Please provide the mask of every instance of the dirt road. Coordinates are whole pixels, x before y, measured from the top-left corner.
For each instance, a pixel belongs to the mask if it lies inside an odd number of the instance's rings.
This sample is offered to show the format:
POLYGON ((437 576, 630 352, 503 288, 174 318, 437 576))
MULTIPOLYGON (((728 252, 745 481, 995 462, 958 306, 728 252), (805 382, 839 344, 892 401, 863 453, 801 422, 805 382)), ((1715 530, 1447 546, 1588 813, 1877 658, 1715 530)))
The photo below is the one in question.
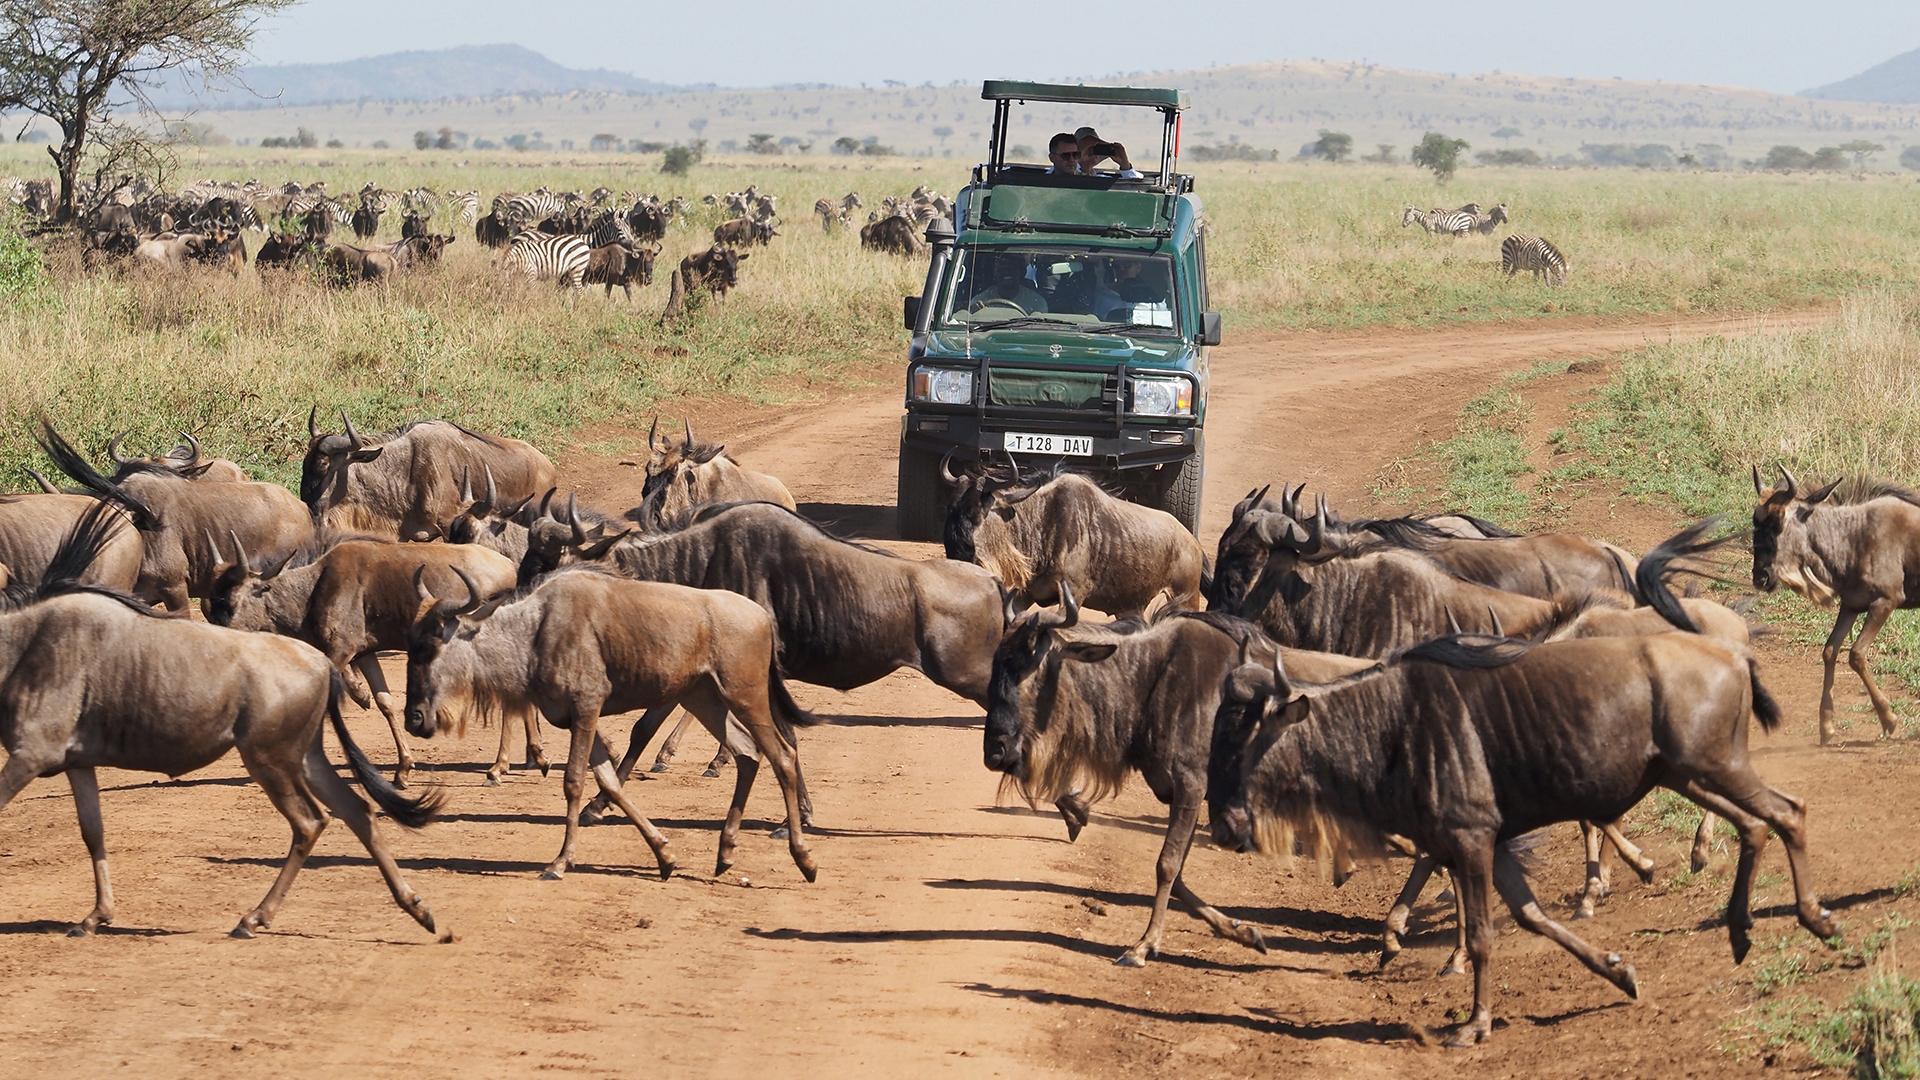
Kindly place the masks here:
MULTIPOLYGON (((1468 1001, 1464 981, 1433 979, 1444 936, 1424 934, 1394 970, 1373 976, 1373 934, 1405 865, 1372 867, 1336 893, 1312 869, 1197 849, 1188 878, 1215 903, 1271 928, 1269 957, 1212 939, 1175 913, 1164 959, 1139 972, 1112 968, 1110 958, 1140 932, 1158 837, 1158 807, 1139 789, 1105 806, 1076 846, 1052 816, 996 805, 996 780, 981 767, 978 710, 908 672, 848 695, 799 687, 800 700, 834 720, 805 737, 821 881, 807 886, 764 826, 780 805, 770 777, 754 795, 738 867, 718 880, 703 875, 731 782, 698 776, 708 745, 694 738, 673 773, 639 784, 638 795, 691 871, 662 884, 637 833, 618 820, 584 834, 581 869, 558 884, 535 880, 561 839, 559 779, 518 772, 500 789, 481 785, 493 732, 421 747, 429 778, 453 789, 450 820, 391 841, 413 883, 460 937, 436 947, 389 903, 371 866, 343 828, 328 831, 273 931, 247 943, 223 935, 264 890, 286 847, 285 825, 231 761, 178 783, 115 773, 104 801, 121 924, 94 941, 69 941, 56 932, 86 909, 90 879, 63 781, 40 781, 0 816, 0 1028, 9 1032, 9 1075, 91 1076, 122 1067, 156 1078, 214 1074, 485 1076, 554 1072, 590 1075, 1115 1075, 1126 1069, 1241 1074, 1309 1064, 1343 1075, 1386 1075, 1456 1061, 1483 1075, 1724 1074, 1713 1048, 1741 999, 1718 924, 1726 859, 1687 888, 1625 886, 1583 932, 1634 959, 1650 1000, 1631 1006, 1547 944, 1503 931, 1495 948, 1503 1027, 1489 1048, 1451 1059, 1427 1057, 1422 1031, 1468 1001)), ((1460 406, 1496 375, 1540 360, 1594 357, 1649 341, 1781 329, 1823 316, 1720 318, 1271 337, 1217 351, 1205 540, 1245 489, 1286 476, 1361 507, 1378 468, 1450 430, 1460 406)), ((1791 791, 1816 792, 1815 849, 1823 887, 1851 926, 1878 914, 1910 856, 1875 840, 1915 821, 1898 793, 1907 746, 1811 750, 1812 661, 1801 654, 1774 679, 1793 720, 1764 752, 1763 770, 1791 791)), ((891 385, 827 404, 766 410, 715 402, 699 418, 743 459, 785 477, 808 514, 851 535, 889 538, 898 399, 891 385)), ((614 510, 638 500, 638 475, 611 456, 560 461, 590 500, 614 510)), ((360 715, 353 727, 380 760, 390 758, 382 723, 360 715)), ((1540 891, 1556 897, 1576 876, 1570 845, 1540 891)), ((1764 945, 1792 924, 1770 907, 1755 938, 1764 945)), ((1649 847, 1667 870, 1684 864, 1676 838, 1649 847)), ((1778 873, 1762 878, 1761 907, 1784 899, 1778 873)), ((1616 539, 1645 544, 1672 522, 1660 520, 1616 539)))

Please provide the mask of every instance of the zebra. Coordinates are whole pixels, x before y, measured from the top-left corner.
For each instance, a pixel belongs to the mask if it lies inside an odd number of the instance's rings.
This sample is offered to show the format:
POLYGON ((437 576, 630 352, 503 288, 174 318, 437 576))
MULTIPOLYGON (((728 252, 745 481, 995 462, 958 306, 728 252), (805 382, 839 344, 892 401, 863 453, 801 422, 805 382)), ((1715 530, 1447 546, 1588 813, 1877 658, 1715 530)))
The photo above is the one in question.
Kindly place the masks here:
POLYGON ((1429 211, 1427 216, 1429 231, 1436 233, 1444 233, 1456 238, 1468 235, 1475 230, 1479 219, 1476 213, 1462 209, 1453 211, 1441 210, 1429 211))
POLYGON ((437 213, 439 200, 437 194, 425 187, 414 187, 401 194, 401 206, 403 213, 416 215, 424 219, 430 220, 437 213))
POLYGON ((1403 228, 1417 223, 1429 234, 1435 230, 1434 213, 1421 210, 1409 204, 1404 206, 1401 224, 1403 228))
POLYGON ((584 235, 591 247, 599 247, 611 244, 619 244, 631 249, 638 247, 639 242, 628 222, 616 209, 605 209, 589 221, 584 235))
POLYGON ((1551 242, 1542 237, 1523 234, 1508 235, 1501 245, 1501 266, 1504 273, 1509 277, 1522 270, 1530 271, 1536 281, 1543 280, 1551 288, 1565 283, 1569 262, 1551 242))
POLYGON ((1483 235, 1491 235, 1497 225, 1507 223, 1509 219, 1506 204, 1500 203, 1495 206, 1491 212, 1484 214, 1479 214, 1476 209, 1476 219, 1474 230, 1483 235))
POLYGON ((460 191, 450 190, 444 193, 452 206, 457 208, 460 217, 463 222, 470 225, 477 221, 479 200, 477 191, 460 191))
POLYGON ((511 242, 508 254, 508 267, 519 270, 534 280, 554 280, 564 288, 577 289, 582 287, 590 256, 590 247, 585 238, 577 234, 547 234, 532 230, 524 230, 516 235, 511 242))
POLYGON ((568 208, 564 199, 550 192, 542 190, 524 194, 504 195, 496 199, 495 209, 502 220, 516 226, 536 223, 549 217, 564 214, 568 208))

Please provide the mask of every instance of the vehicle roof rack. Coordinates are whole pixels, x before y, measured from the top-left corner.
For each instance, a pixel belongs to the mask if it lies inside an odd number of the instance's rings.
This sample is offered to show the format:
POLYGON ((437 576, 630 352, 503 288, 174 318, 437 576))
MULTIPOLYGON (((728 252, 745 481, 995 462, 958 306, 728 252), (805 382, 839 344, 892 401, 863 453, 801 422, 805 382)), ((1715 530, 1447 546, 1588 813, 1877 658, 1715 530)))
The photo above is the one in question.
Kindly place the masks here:
POLYGON ((1042 102, 1151 107, 1179 112, 1189 108, 1186 92, 1177 89, 1098 86, 1044 83, 1014 80, 988 80, 983 83, 982 99, 999 101, 1018 100, 1042 102))

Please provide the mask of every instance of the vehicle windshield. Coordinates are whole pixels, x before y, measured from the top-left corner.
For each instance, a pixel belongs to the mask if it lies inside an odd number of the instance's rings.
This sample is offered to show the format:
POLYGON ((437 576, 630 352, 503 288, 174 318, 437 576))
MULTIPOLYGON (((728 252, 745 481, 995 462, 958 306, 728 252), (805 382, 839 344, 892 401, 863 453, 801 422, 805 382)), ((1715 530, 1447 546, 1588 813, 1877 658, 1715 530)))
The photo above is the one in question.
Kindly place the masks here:
POLYGON ((942 328, 979 330, 1058 325, 1082 332, 1173 335, 1175 324, 1172 260, 1166 256, 1070 248, 995 247, 962 248, 956 255, 939 324, 942 328))

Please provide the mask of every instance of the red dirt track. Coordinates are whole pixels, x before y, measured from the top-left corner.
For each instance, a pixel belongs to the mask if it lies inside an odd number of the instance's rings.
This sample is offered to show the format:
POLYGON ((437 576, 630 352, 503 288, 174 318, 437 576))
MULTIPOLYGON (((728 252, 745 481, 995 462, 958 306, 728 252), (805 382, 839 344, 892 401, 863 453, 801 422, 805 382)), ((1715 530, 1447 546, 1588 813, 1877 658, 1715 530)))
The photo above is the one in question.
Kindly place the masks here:
MULTIPOLYGON (((582 833, 580 867, 559 884, 536 879, 560 843, 560 778, 517 771, 500 789, 482 786, 495 732, 417 745, 422 783, 448 785, 450 818, 414 835, 386 824, 387 839, 412 883, 458 940, 441 947, 396 909, 345 827, 329 828, 271 931, 248 943, 225 934, 266 889, 287 847, 287 826, 232 758, 181 781, 101 774, 119 923, 92 941, 60 935, 90 905, 90 874, 64 780, 38 781, 0 815, 0 1015, 8 1077, 400 1074, 412 1077, 718 1075, 1272 1075, 1282 1066, 1364 1077, 1439 1068, 1486 1076, 1725 1075, 1759 1067, 1716 1051, 1750 997, 1719 922, 1731 857, 1722 849, 1703 883, 1669 888, 1686 855, 1676 835, 1645 840, 1661 868, 1652 887, 1616 872, 1614 896, 1577 932, 1637 965, 1645 1000, 1629 1003, 1558 950, 1501 920, 1494 955, 1496 1032, 1487 1047, 1457 1053, 1430 1047, 1426 1032, 1469 1003, 1467 980, 1432 976, 1452 941, 1430 892, 1407 955, 1375 975, 1378 922, 1405 874, 1404 860, 1367 868, 1336 892, 1314 868, 1195 847, 1186 879, 1214 904, 1264 927, 1274 951, 1257 956, 1173 911, 1162 957, 1137 971, 1110 962, 1142 929, 1163 817, 1141 785, 1097 808, 1093 825, 1071 846, 1056 815, 996 804, 997 778, 982 768, 979 710, 909 671, 848 695, 796 685, 796 696, 831 722, 803 735, 821 880, 807 886, 767 827, 780 811, 776 785, 762 776, 734 871, 707 876, 731 782, 698 775, 712 744, 692 735, 671 773, 635 783, 635 799, 669 835, 684 871, 663 884, 639 835, 620 818, 582 833)), ((1577 360, 1666 339, 1780 330, 1828 317, 1805 314, 1283 335, 1215 350, 1205 542, 1209 549, 1234 499, 1259 483, 1301 479, 1358 511, 1381 468, 1451 431, 1461 405, 1499 374, 1545 359, 1577 360)), ((1912 826, 1907 743, 1814 747, 1817 657, 1773 641, 1765 675, 1789 714, 1783 734, 1755 737, 1762 775, 1809 801, 1816 882, 1850 933, 1868 928, 1892 906, 1890 885, 1913 864, 1912 826)), ((721 402, 695 420, 744 461, 783 476, 814 520, 921 558, 938 550, 890 542, 899 391, 888 382, 835 403, 760 409, 721 402)), ((562 458, 561 472, 607 510, 637 502, 640 476, 611 458, 562 458)), ((1753 963, 1793 925, 1778 844, 1763 854, 1753 963)), ((1642 547, 1671 531, 1675 518, 1594 502, 1576 516, 1606 538, 1642 547)), ((1580 869, 1572 835, 1556 836, 1537 892, 1561 914, 1580 869)), ((360 743, 385 764, 392 748, 378 716, 349 717, 360 743)), ((1593 381, 1567 375, 1559 403, 1593 381)), ((548 754, 565 755, 565 736, 548 731, 548 754)), ((1843 712, 1861 696, 1844 680, 1843 712)), ((605 724, 622 741, 629 717, 605 724)))

